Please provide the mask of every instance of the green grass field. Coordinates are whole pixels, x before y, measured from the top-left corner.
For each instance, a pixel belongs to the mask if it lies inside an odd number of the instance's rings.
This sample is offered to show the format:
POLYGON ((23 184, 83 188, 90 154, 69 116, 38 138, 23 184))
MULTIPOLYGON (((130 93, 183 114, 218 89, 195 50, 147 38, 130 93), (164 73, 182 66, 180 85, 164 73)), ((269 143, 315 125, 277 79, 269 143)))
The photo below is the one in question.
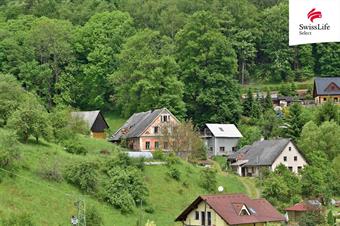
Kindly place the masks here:
MULTIPOLYGON (((123 215, 120 211, 113 208, 105 203, 100 201, 95 197, 83 194, 76 188, 65 181, 59 183, 55 182, 50 182, 40 177, 39 173, 45 166, 58 162, 61 169, 66 165, 78 160, 87 160, 106 157, 99 154, 99 150, 106 149, 111 150, 113 155, 117 151, 118 147, 105 141, 91 139, 83 136, 80 141, 89 149, 89 153, 85 156, 69 154, 63 150, 63 147, 53 144, 45 142, 36 145, 32 139, 28 144, 20 144, 21 157, 17 168, 14 172, 17 176, 0 170, 0 219, 9 217, 13 214, 27 213, 31 215, 36 225, 68 225, 70 216, 76 214, 76 209, 73 203, 80 198, 85 200, 87 206, 95 206, 99 211, 104 221, 104 225, 131 226, 136 224, 137 219, 142 218, 144 223, 149 219, 155 221, 158 226, 171 226, 175 225, 174 220, 183 209, 199 195, 206 193, 200 185, 200 173, 203 168, 183 162, 174 165, 180 172, 181 176, 181 180, 177 181, 171 178, 167 174, 168 169, 166 165, 158 166, 146 166, 144 172, 145 180, 150 193, 143 207, 147 206, 152 207, 155 211, 151 214, 147 213, 139 207, 134 210, 134 213, 123 215)), ((219 173, 217 177, 218 181, 218 185, 222 185, 228 193, 248 192, 237 176, 219 173)))
MULTIPOLYGON (((242 85, 241 88, 241 93, 246 93, 249 88, 250 88, 254 91, 257 90, 261 91, 265 91, 268 89, 271 91, 278 91, 280 87, 282 84, 289 85, 291 84, 291 82, 283 83, 263 83, 255 82, 257 83, 253 83, 242 85)), ((314 78, 308 80, 300 82, 294 82, 295 85, 297 89, 307 89, 312 88, 313 84, 314 78)))
POLYGON ((108 112, 104 112, 104 116, 106 120, 109 125, 109 131, 113 132, 112 133, 116 131, 124 124, 127 119, 125 119, 119 116, 118 113, 108 112))

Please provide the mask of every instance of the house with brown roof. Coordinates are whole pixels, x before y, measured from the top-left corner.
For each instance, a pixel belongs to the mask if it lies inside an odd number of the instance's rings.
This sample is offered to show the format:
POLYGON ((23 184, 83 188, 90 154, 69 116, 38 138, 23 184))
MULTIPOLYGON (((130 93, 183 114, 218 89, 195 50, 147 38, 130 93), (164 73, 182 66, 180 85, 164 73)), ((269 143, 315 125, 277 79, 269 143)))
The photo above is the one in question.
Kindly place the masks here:
POLYGON ((79 119, 84 121, 91 132, 91 137, 100 139, 104 139, 106 138, 106 134, 105 130, 109 128, 109 126, 100 110, 96 110, 94 111, 83 111, 71 112, 71 115, 72 119, 79 119))
POLYGON ((240 176, 260 176, 262 169, 266 168, 270 171, 274 171, 277 166, 281 164, 285 166, 291 171, 295 173, 299 173, 307 163, 304 157, 297 148, 293 142, 289 139, 275 139, 271 140, 263 140, 254 142, 252 145, 247 145, 242 148, 236 152, 233 153, 228 156, 228 160, 231 164, 232 169, 237 172, 240 176))
POLYGON ((340 104, 340 77, 316 77, 314 81, 313 95, 316 104, 321 104, 327 101, 328 100, 330 100, 337 104, 340 104))
POLYGON ((117 130, 109 139, 110 142, 119 143, 126 142, 127 147, 131 150, 136 151, 153 151, 157 149, 168 150, 169 143, 162 142, 162 128, 169 127, 177 125, 181 122, 166 108, 156 109, 145 112, 134 113, 125 123, 122 127, 117 130))
POLYGON ((252 225, 259 226, 265 225, 269 222, 279 224, 285 221, 285 217, 280 213, 265 199, 252 199, 244 194, 221 194, 217 195, 204 195, 200 196, 195 200, 177 217, 175 221, 182 222, 183 226, 220 226, 237 225, 248 226, 252 225))
POLYGON ((288 217, 288 221, 293 224, 294 222, 298 222, 301 217, 306 213, 309 212, 318 211, 318 212, 322 211, 322 204, 317 200, 307 200, 307 201, 299 203, 285 209, 286 212, 288 217))

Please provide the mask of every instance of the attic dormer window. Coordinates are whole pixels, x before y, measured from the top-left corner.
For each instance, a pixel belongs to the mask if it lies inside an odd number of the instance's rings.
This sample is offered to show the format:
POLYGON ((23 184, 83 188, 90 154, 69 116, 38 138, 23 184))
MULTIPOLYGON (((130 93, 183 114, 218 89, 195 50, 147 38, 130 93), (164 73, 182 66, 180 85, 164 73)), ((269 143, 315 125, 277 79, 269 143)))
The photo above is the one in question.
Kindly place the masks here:
POLYGON ((161 122, 169 122, 170 120, 170 115, 161 115, 161 122))
POLYGON ((243 205, 240 211, 239 215, 242 216, 247 216, 251 215, 251 214, 245 205, 243 205))
POLYGON ((219 129, 221 132, 225 132, 224 131, 222 127, 219 127, 219 129))

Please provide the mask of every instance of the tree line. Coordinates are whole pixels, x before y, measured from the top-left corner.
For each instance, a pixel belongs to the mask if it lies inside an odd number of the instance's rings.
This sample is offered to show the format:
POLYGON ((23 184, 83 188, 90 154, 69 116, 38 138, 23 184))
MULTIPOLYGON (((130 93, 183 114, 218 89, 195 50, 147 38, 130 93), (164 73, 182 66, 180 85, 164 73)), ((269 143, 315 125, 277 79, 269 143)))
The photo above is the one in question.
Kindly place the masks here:
POLYGON ((60 103, 82 109, 99 109, 116 110, 126 117, 135 112, 158 107, 168 107, 178 118, 191 118, 196 125, 207 121, 224 122, 237 122, 240 118, 242 111, 240 100, 240 83, 252 81, 298 81, 307 79, 316 75, 325 76, 335 76, 340 74, 340 44, 318 44, 288 47, 288 1, 259 1, 237 0, 185 1, 181 0, 169 1, 162 0, 152 1, 89 1, 74 1, 54 0, 34 1, 30 0, 18 1, 5 0, 0 3, 0 72, 12 75, 17 78, 25 89, 37 93, 49 111, 60 103))

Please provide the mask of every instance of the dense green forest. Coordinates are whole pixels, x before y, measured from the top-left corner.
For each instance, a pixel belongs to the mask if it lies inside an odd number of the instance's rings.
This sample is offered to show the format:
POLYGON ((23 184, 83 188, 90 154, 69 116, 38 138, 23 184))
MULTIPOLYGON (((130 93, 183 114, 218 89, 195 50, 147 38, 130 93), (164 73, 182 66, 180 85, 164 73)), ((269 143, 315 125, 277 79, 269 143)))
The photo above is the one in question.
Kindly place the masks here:
MULTIPOLYGON (((173 220, 182 209, 200 193, 214 193, 218 184, 225 186, 227 192, 245 192, 266 198, 281 211, 288 206, 309 198, 319 198, 327 206, 331 198, 340 198, 340 141, 340 106, 328 101, 324 105, 306 107, 296 103, 284 108, 280 111, 274 111, 268 89, 266 99, 254 94, 264 84, 279 85, 281 95, 297 96, 295 84, 290 82, 308 83, 316 76, 340 76, 340 44, 333 43, 288 47, 288 1, 272 0, 151 0, 0 0, 0 202, 1 225, 24 225, 24 221, 33 221, 32 225, 50 225, 46 219, 50 217, 58 225, 63 225, 75 211, 74 203, 61 195, 46 191, 50 187, 85 197, 90 204, 87 219, 91 225, 144 225, 147 219, 156 221, 157 225, 174 225, 173 220), (70 111, 75 109, 88 110, 101 109, 107 117, 113 133, 134 112, 166 107, 188 127, 195 138, 199 138, 197 128, 208 122, 237 124, 243 136, 240 140, 239 148, 261 139, 291 138, 309 163, 298 176, 280 166, 273 172, 265 172, 264 176, 253 181, 237 177, 229 171, 225 159, 214 159, 211 171, 176 157, 174 151, 168 156, 159 150, 154 153, 154 160, 167 163, 160 166, 144 166, 144 159, 130 159, 124 153, 125 149, 104 141, 90 139, 84 122, 71 119, 70 111), (251 84, 252 90, 245 88, 244 84, 251 84), (146 215, 141 222, 140 215, 146 215), (240 98, 243 91, 245 98, 240 98)), ((193 163, 207 156, 194 155, 193 163)))
POLYGON ((36 93, 43 101, 48 110, 59 104, 70 105, 84 110, 93 109, 115 110, 125 117, 137 111, 141 111, 156 107, 167 107, 180 118, 192 118, 197 125, 207 121, 226 122, 238 122, 241 113, 240 102, 240 83, 259 81, 263 82, 302 81, 315 76, 335 76, 340 74, 340 44, 317 44, 288 47, 288 1, 270 0, 201 0, 197 1, 175 0, 171 1, 159 0, 148 1, 126 0, 77 0, 73 1, 59 0, 2 0, 0 4, 0 73, 15 75, 25 89, 36 93))

